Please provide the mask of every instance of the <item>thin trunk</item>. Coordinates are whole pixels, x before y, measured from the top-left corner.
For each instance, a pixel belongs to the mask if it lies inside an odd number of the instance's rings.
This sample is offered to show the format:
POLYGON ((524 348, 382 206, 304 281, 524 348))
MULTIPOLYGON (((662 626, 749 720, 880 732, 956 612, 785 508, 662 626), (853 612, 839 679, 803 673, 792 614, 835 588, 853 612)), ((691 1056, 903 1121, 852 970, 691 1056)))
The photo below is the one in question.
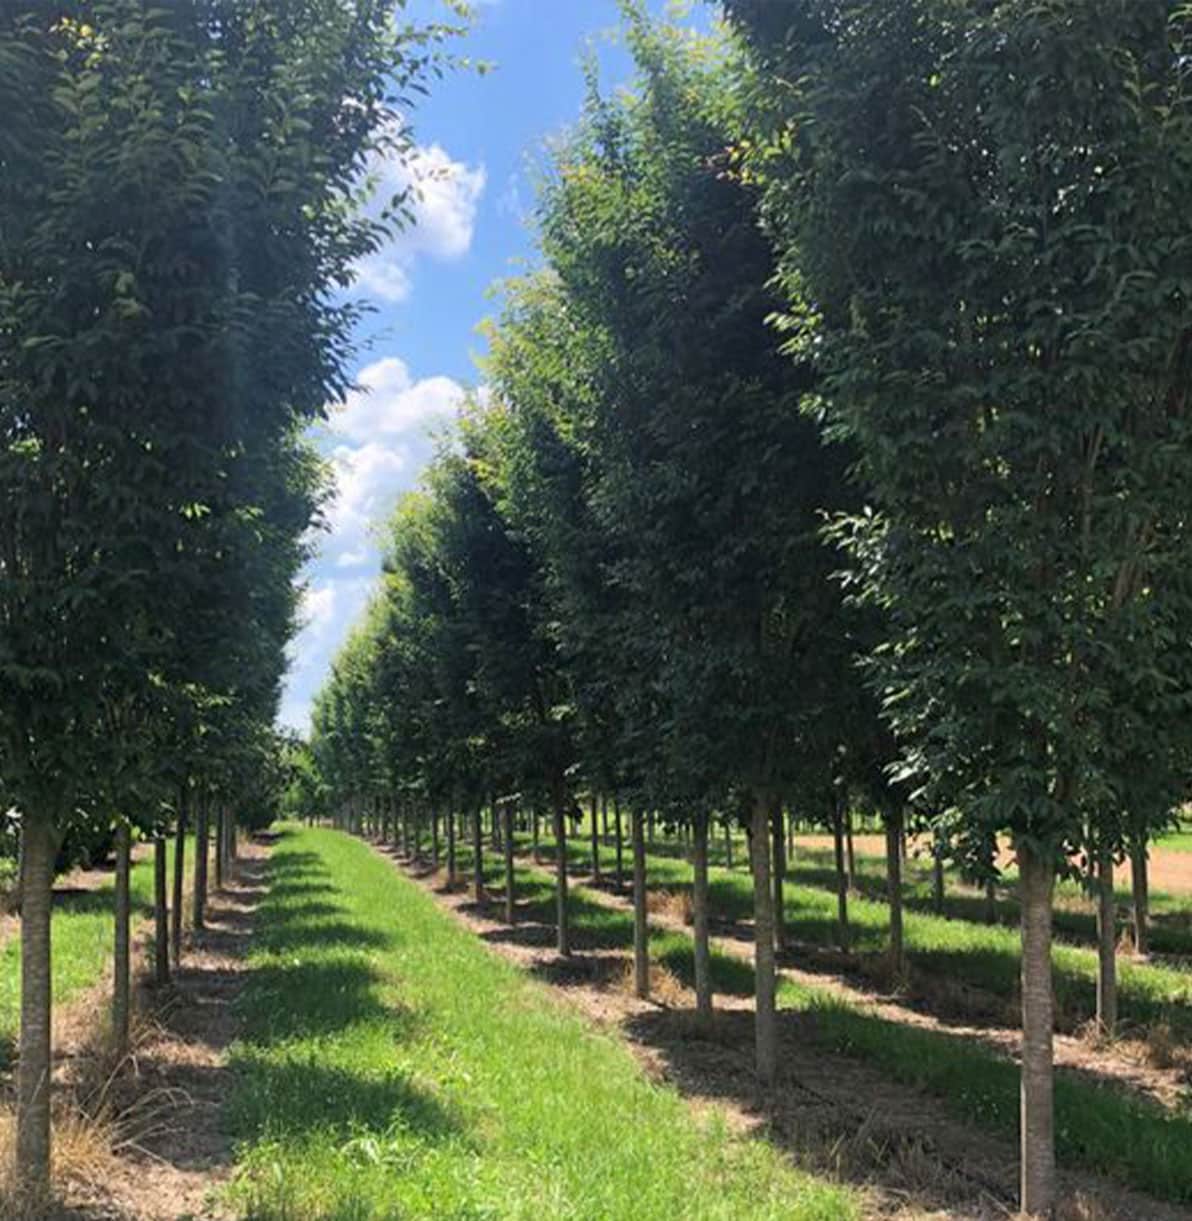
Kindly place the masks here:
POLYGON ((593 793, 590 799, 591 827, 592 883, 599 885, 601 881, 600 842, 598 823, 598 797, 593 793))
POLYGON ((850 934, 848 907, 849 879, 846 867, 845 834, 845 813, 841 802, 834 800, 833 811, 833 830, 838 912, 838 940, 840 949, 844 952, 849 950, 850 934))
POLYGON ((456 812, 449 808, 446 820, 446 847, 447 885, 449 890, 454 890, 457 885, 456 836, 456 812))
POLYGON ((901 807, 895 807, 885 817, 887 860, 887 881, 889 916, 889 964, 891 975, 896 979, 902 976, 904 968, 901 856, 903 817, 901 807))
POLYGON ((505 882, 505 922, 512 926, 516 919, 514 873, 514 843, 513 810, 512 801, 506 801, 504 808, 504 832, 503 839, 505 882))
POLYGON ((566 817, 563 788, 561 782, 556 782, 554 798, 554 827, 556 855, 556 893, 557 949, 560 955, 569 956, 571 951, 567 907, 567 892, 568 882, 566 817))
POLYGON ((209 813, 208 796, 204 793, 199 797, 196 819, 196 838, 193 891, 193 922, 196 930, 203 930, 205 923, 205 909, 206 905, 209 843, 208 828, 209 813))
POLYGON ((623 832, 621 808, 618 799, 614 798, 613 802, 614 812, 615 850, 616 855, 615 874, 616 886, 619 891, 623 889, 623 832))
POLYGON ((215 839, 215 883, 217 891, 222 891, 224 884, 224 848, 226 835, 225 824, 225 810, 222 803, 217 807, 216 816, 215 839))
POLYGON ((639 999, 648 999, 650 992, 646 890, 644 816, 639 807, 635 806, 631 811, 631 828, 633 867, 634 962, 635 993, 639 999))
POLYGON ((726 868, 732 870, 734 866, 733 861, 733 837, 731 820, 726 819, 724 826, 725 854, 726 858, 726 868))
POLYGON ((647 822, 647 833, 648 845, 651 849, 655 846, 656 832, 656 821, 655 814, 652 810, 648 815, 647 822))
POLYGON ((481 804, 476 804, 473 809, 472 830, 473 884, 473 892, 475 901, 479 904, 483 901, 484 894, 483 885, 483 847, 482 808, 481 804))
POLYGON ((937 850, 934 855, 933 866, 933 905, 935 913, 940 916, 945 915, 945 874, 942 854, 937 850))
POLYGON ((535 865, 540 864, 540 811, 536 802, 532 811, 532 859, 535 865))
POLYGON ((439 869, 440 857, 440 834, 439 813, 437 805, 431 807, 430 813, 432 832, 432 865, 435 871, 439 869))
POLYGON ((1146 956, 1149 952, 1149 898, 1148 857, 1146 840, 1142 841, 1133 847, 1131 854, 1132 896, 1133 929, 1135 952, 1137 956, 1146 956))
POLYGON ((1097 852, 1097 916, 1098 968, 1096 992, 1096 1016, 1098 1031, 1104 1037, 1113 1038, 1117 1028, 1116 929, 1116 915, 1114 895, 1114 866, 1112 852, 1103 844, 1097 852))
POLYGON ((169 913, 167 900, 168 848, 166 839, 159 835, 154 842, 155 896, 155 984, 161 988, 170 982, 169 937, 169 913))
POLYGON ((23 818, 20 1029, 17 1074, 17 1126, 16 1167, 19 1186, 32 1203, 48 1199, 50 1179, 51 1014, 51 920, 53 872, 57 838, 50 823, 43 818, 31 819, 23 818))
POLYGON ((492 847, 494 852, 501 852, 502 848, 498 805, 495 796, 490 795, 489 801, 492 847))
POLYGON ((997 901, 996 882, 994 878, 990 877, 985 880, 984 891, 984 922, 988 925, 993 925, 997 923, 997 901))
POLYGON ((112 1021, 113 1052, 117 1060, 122 1060, 128 1051, 130 1024, 130 901, 129 888, 131 837, 129 824, 122 819, 117 824, 115 835, 116 867, 115 871, 112 1021))
POLYGON ((847 873, 849 889, 853 891, 857 889, 857 877, 853 833, 853 824, 851 807, 845 811, 845 828, 847 855, 847 873))
POLYGON ((1021 1210, 1028 1216, 1051 1217, 1055 1203, 1054 1108, 1053 1087, 1053 1003, 1051 953, 1054 870, 1049 860, 1038 858, 1024 842, 1017 847, 1020 882, 1022 955, 1022 1049, 1020 1129, 1021 1147, 1021 1210))
POLYGON ((773 918, 774 924, 774 946, 776 954, 780 956, 785 954, 787 949, 784 896, 784 887, 786 871, 786 843, 783 822, 783 808, 781 800, 775 800, 772 820, 773 858, 772 881, 774 904, 773 918))
POLYGON ((609 804, 607 794, 603 794, 601 798, 601 813, 602 835, 606 843, 609 836, 609 804))
POLYGON ((776 993, 773 905, 770 858, 770 796, 759 790, 753 796, 752 833, 750 838, 754 907, 756 1012, 755 1021, 755 1068, 762 1085, 773 1085, 776 1075, 777 1038, 775 997, 776 993))
POLYGON ((713 988, 709 939, 708 866, 708 844, 709 820, 707 814, 696 814, 693 825, 693 921, 694 967, 697 1019, 702 1027, 707 1028, 711 1023, 713 1011, 713 988))
POLYGON ((187 825, 188 799, 187 789, 183 787, 180 798, 176 824, 172 903, 172 915, 171 938, 172 960, 176 968, 180 963, 181 957, 185 854, 185 844, 187 825))

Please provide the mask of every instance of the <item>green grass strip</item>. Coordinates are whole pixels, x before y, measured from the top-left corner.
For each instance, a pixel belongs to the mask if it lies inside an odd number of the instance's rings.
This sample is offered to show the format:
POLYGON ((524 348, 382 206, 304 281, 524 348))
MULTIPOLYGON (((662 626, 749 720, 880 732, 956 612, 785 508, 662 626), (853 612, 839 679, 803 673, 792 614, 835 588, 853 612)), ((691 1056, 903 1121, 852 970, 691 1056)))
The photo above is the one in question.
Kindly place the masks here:
POLYGON ((239 1169, 229 1197, 241 1216, 259 1221, 365 1221, 402 1217, 499 1218, 787 1218, 841 1221, 858 1215, 853 1195, 794 1170, 766 1142, 732 1137, 721 1125, 698 1123, 677 1093, 647 1081, 620 1040, 594 1031, 513 966, 493 956, 425 894, 367 846, 331 830, 290 828, 274 850, 242 1004, 244 1035, 231 1054, 237 1080, 227 1115, 239 1142, 239 1169))

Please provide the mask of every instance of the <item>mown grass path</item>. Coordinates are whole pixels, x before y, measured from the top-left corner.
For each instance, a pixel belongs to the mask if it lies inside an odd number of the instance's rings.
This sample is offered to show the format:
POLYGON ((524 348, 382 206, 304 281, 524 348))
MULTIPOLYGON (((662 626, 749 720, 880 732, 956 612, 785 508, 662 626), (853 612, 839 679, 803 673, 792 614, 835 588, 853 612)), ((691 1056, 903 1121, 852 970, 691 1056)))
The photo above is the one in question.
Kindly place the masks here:
POLYGON ((855 1196, 795 1171, 765 1142, 732 1136, 722 1124, 697 1119, 674 1090, 649 1082, 618 1039, 595 1031, 510 965, 493 956, 426 894, 363 843, 330 830, 288 828, 274 849, 242 1006, 243 1040, 231 1051, 237 1084, 229 1104, 229 1119, 239 1140, 239 1172, 229 1200, 241 1215, 263 1221, 343 1221, 418 1216, 462 1218, 779 1218, 844 1221, 859 1214, 855 1196))
MULTIPOLYGON (((969 1037, 898 1023, 796 971, 784 968, 778 1003, 782 1008, 814 1017, 814 1037, 826 1050, 864 1060, 895 1080, 940 1097, 960 1120, 1011 1138, 1018 1130, 1019 1070, 1004 1052, 969 1037)), ((1177 1203, 1192 1204, 1192 1118, 1185 1104, 1169 1110, 1107 1084, 1094 1084, 1077 1075, 1061 1074, 1056 1086, 1057 1148, 1061 1164, 1103 1174, 1134 1189, 1177 1203)), ((629 950, 632 944, 632 918, 626 899, 579 884, 569 893, 569 912, 575 947, 629 950)), ((660 914, 651 918, 650 954, 688 986, 693 980, 691 938, 682 927, 660 914)), ((739 996, 753 992, 749 946, 736 940, 715 938, 712 971, 717 991, 739 996)), ((523 860, 516 874, 515 890, 523 916, 545 924, 553 922, 553 879, 546 866, 535 868, 523 860)), ((500 891, 503 873, 498 857, 485 860, 486 883, 500 891)), ((652 856, 651 869, 687 868, 682 862, 652 856)))

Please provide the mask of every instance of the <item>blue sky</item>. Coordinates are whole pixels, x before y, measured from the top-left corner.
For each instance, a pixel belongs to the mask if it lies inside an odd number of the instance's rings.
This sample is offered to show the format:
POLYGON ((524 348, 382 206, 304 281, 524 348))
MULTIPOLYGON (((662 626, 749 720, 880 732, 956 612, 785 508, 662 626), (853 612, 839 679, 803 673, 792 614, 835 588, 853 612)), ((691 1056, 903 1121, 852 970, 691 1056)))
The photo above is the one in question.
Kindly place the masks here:
MULTIPOLYGON (((460 69, 436 84, 412 116, 417 146, 411 169, 422 185, 416 209, 420 222, 360 268, 358 291, 376 304, 356 378, 364 389, 335 411, 317 439, 336 469, 337 492, 317 557, 305 575, 302 629, 290 646, 290 666, 278 719, 285 725, 306 731, 311 703, 336 651, 363 608, 380 568, 375 531, 403 492, 415 486, 433 447, 432 432, 448 426, 465 388, 480 381, 474 360, 484 347, 476 326, 496 308, 490 288, 533 260, 532 212, 534 170, 548 141, 577 117, 583 94, 582 62, 589 53, 598 54, 606 87, 630 80, 631 66, 615 35, 620 22, 616 0, 483 0, 468 34, 454 44, 455 53, 493 64, 486 76, 460 69)), ((446 15, 438 0, 411 0, 406 14, 439 20, 446 15)), ((399 187, 411 170, 385 165, 378 170, 386 186, 399 187)))

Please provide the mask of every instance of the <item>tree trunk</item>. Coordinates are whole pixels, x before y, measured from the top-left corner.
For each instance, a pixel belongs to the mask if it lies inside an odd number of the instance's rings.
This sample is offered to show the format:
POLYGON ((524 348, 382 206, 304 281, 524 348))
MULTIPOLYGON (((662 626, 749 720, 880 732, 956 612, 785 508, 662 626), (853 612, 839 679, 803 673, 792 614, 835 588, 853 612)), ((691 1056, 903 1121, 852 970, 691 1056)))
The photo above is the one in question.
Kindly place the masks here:
POLYGON ((17 1074, 17 1125, 16 1168, 19 1187, 32 1203, 48 1199, 50 1179, 51 1007, 51 920, 53 873, 57 836, 47 820, 25 816, 22 821, 22 879, 20 1032, 17 1074))
POLYGON ((631 812, 631 828, 633 867, 634 961, 635 992, 638 998, 647 999, 650 994, 646 886, 644 819, 643 811, 635 805, 631 812))
POLYGON ((215 883, 217 891, 222 891, 224 884, 224 857, 226 833, 225 824, 225 810, 222 803, 217 806, 216 816, 215 839, 215 883))
POLYGON ((129 824, 122 819, 116 825, 115 840, 116 867, 115 871, 112 1024, 113 1053, 118 1062, 127 1055, 129 1047, 130 1017, 130 902, 129 886, 131 839, 129 824))
POLYGON ((432 866, 435 871, 439 869, 440 857, 440 836, 439 813, 437 805, 431 807, 430 814, 432 833, 432 866))
POLYGON ((845 825, 847 856, 847 872, 849 889, 853 891, 857 890, 857 878, 854 846, 852 813, 851 808, 847 808, 845 814, 845 825))
POLYGON ((694 967, 697 1019, 700 1026, 706 1030, 711 1024, 713 1012, 713 988, 709 939, 708 855, 709 819, 708 814, 696 814, 693 824, 693 925, 694 967))
POLYGON ((838 941, 841 951, 847 952, 849 948, 850 936, 848 905, 849 879, 846 867, 845 836, 844 825, 845 813, 840 802, 834 799, 833 810, 833 830, 838 912, 838 941))
POLYGON ((724 838, 726 867, 729 871, 733 869, 733 842, 731 821, 726 819, 724 823, 724 838))
POLYGON ((901 807, 894 807, 885 816, 887 860, 887 881, 890 931, 889 936, 889 963, 891 975, 896 979, 903 975, 905 966, 903 942, 903 930, 901 857, 903 814, 901 807))
POLYGON ((1148 856, 1146 840, 1141 841, 1133 847, 1131 854, 1132 893, 1133 905, 1133 928, 1135 955, 1146 956, 1149 952, 1149 897, 1148 856))
POLYGON ((1113 1038, 1117 1027, 1116 923, 1113 856, 1108 847, 1103 845, 1097 852, 1097 916, 1098 968, 1096 992, 1096 1016, 1098 1030, 1102 1037, 1113 1038))
POLYGON ((1022 1048, 1020 1132, 1021 1142, 1021 1210, 1029 1216, 1051 1217, 1055 1202, 1055 1180, 1053 1090, 1053 1004, 1051 954, 1054 870, 1050 861, 1038 858, 1024 842, 1017 847, 1020 880, 1022 955, 1022 1048))
POLYGON ((773 899, 770 874, 770 814, 771 798, 761 790, 754 793, 750 842, 754 906, 756 1015, 755 1020, 755 1070, 763 1085, 773 1085, 776 1074, 777 1039, 776 1016, 776 983, 774 941, 773 899))
POLYGON ((531 821, 532 843, 532 860, 535 865, 540 864, 540 812, 536 801, 532 809, 531 821))
POLYGON ((655 846, 656 836, 656 819, 655 814, 652 810, 648 815, 647 820, 647 837, 648 845, 651 849, 655 846))
POLYGON ((155 984, 161 988, 170 982, 169 935, 169 911, 167 901, 168 852, 167 842, 164 836, 158 836, 154 842, 155 894, 155 984))
POLYGON ((512 926, 516 921, 514 864, 514 845, 513 808, 512 801, 506 801, 504 808, 504 829, 503 840, 505 883, 505 922, 512 926))
POLYGON ((773 919, 774 923, 774 943, 775 953, 780 956, 785 955, 787 948, 784 897, 784 886, 786 870, 786 844, 783 822, 783 809, 781 800, 775 800, 771 825, 773 844, 772 884, 774 903, 773 919))
POLYGON ((590 799, 591 827, 592 884, 599 885, 602 879, 601 874, 600 851, 600 840, 598 824, 598 797, 593 793, 590 799))
POLYGON ((607 842, 609 835, 609 804, 607 794, 602 794, 601 799, 601 815, 602 833, 603 839, 607 842))
POLYGON ((193 922, 196 930, 203 930, 205 923, 205 911, 207 892, 208 857, 209 849, 208 822, 209 816, 208 797, 205 793, 198 798, 196 818, 196 837, 193 892, 193 922))
POLYGON ((457 885, 456 832, 456 812, 449 808, 446 820, 446 848, 447 886, 449 890, 454 890, 457 885))
POLYGON ((613 801, 614 815, 615 841, 615 851, 616 855, 615 872, 616 887, 618 891, 622 891, 624 882, 623 871, 623 831, 621 810, 619 801, 615 796, 613 801))
POLYGON ((564 806, 565 799, 561 782, 556 782, 554 798, 554 827, 556 855, 557 950, 560 955, 567 956, 571 954, 567 906, 567 896, 568 878, 566 812, 564 806))
POLYGON ((484 894, 483 883, 483 848, 482 807, 479 803, 474 806, 472 823, 473 891, 475 902, 479 904, 483 901, 484 894))
POLYGON ((187 826, 188 798, 187 789, 183 787, 180 798, 176 824, 173 888, 171 942, 173 963, 177 968, 181 959, 185 853, 185 846, 187 826))
POLYGON ((502 852, 500 824, 498 813, 498 804, 495 796, 490 794, 489 803, 492 846, 494 852, 502 852))
POLYGON ((933 846, 933 906, 935 913, 940 916, 945 915, 945 886, 944 847, 938 836, 933 846))

